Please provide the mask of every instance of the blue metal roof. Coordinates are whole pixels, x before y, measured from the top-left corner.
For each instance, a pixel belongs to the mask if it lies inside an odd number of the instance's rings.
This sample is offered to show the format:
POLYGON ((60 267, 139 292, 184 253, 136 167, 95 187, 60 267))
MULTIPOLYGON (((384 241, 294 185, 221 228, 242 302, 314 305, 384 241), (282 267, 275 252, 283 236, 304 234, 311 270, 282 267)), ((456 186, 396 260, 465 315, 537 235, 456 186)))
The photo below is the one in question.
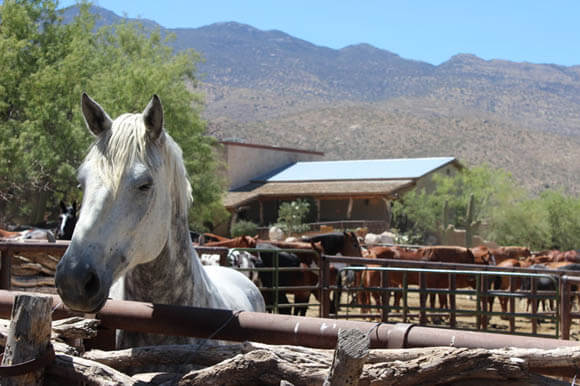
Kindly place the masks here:
POLYGON ((273 173, 254 179, 254 181, 272 182, 342 180, 371 180, 394 179, 415 179, 435 170, 455 160, 455 157, 435 157, 430 158, 390 159, 355 160, 337 161, 325 161, 297 162, 273 173))

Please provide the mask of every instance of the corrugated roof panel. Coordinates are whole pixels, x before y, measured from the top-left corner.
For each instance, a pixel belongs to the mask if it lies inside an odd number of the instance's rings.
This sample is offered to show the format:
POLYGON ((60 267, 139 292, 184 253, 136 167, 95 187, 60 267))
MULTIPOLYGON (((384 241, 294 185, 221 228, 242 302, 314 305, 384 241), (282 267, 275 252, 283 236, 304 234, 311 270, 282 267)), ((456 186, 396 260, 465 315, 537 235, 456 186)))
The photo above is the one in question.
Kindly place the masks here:
POLYGON ((273 175, 264 176, 254 180, 269 182, 302 181, 345 180, 400 179, 411 179, 418 178, 455 160, 455 157, 436 157, 430 158, 390 159, 357 160, 337 161, 324 161, 298 162, 293 164, 273 175))

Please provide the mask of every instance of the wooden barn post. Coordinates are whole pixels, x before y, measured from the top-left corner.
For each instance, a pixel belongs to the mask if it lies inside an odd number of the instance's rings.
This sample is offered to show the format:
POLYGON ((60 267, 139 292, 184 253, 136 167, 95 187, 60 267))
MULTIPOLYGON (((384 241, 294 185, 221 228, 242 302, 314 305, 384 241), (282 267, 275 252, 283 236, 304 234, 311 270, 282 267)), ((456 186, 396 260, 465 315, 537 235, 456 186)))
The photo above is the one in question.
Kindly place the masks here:
MULTIPOLYGON (((52 347, 50 346, 52 297, 46 296, 16 295, 12 309, 10 327, 8 332, 4 354, 2 361, 2 367, 14 366, 33 360, 43 362, 42 358, 46 358, 52 347)), ((0 385, 43 385, 44 369, 40 363, 36 368, 22 375, 10 376, 4 376, 0 378, 0 385)))

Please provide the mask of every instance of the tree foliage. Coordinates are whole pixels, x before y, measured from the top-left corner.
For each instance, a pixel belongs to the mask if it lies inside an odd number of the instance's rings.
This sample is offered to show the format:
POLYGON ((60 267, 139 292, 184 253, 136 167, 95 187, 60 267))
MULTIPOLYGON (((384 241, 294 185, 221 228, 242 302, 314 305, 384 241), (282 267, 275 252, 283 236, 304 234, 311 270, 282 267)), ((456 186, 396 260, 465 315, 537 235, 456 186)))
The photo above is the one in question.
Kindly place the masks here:
POLYGON ((0 5, 0 209, 6 218, 0 220, 23 218, 39 222, 46 209, 62 199, 74 200, 80 193, 76 191, 75 171, 81 161, 92 138, 85 129, 80 110, 80 94, 85 91, 101 104, 113 118, 124 112, 141 112, 153 94, 159 94, 164 106, 166 129, 182 147, 193 189, 194 201, 193 216, 200 224, 217 214, 225 215, 220 201, 223 185, 214 172, 217 166, 213 151, 214 141, 204 135, 205 125, 200 118, 201 96, 194 92, 196 67, 199 57, 193 50, 174 53, 167 43, 171 36, 163 37, 159 30, 147 31, 138 24, 124 23, 95 30, 95 21, 87 3, 80 4, 80 14, 71 24, 63 25, 54 0, 9 0, 0 5))
POLYGON ((308 201, 300 199, 290 202, 284 202, 280 204, 277 223, 284 231, 286 233, 290 235, 294 235, 308 230, 308 225, 304 223, 306 218, 310 211, 310 205, 308 201))
POLYGON ((561 191, 546 190, 536 197, 530 197, 502 210, 495 211, 492 223, 493 227, 490 236, 505 245, 511 245, 516 244, 527 245, 535 249, 558 249, 563 250, 580 249, 580 199, 567 195, 561 191))
POLYGON ((544 249, 556 249, 567 250, 580 248, 580 199, 567 195, 561 191, 547 190, 538 195, 534 196, 520 188, 509 173, 501 169, 495 169, 484 165, 467 169, 455 176, 434 175, 433 180, 435 187, 433 191, 421 189, 408 193, 399 201, 394 204, 394 214, 399 226, 415 241, 422 242, 426 235, 439 233, 443 227, 443 207, 447 201, 449 209, 448 224, 452 224, 459 228, 465 228, 468 202, 470 194, 474 194, 475 204, 474 219, 483 225, 477 230, 480 235, 501 245, 524 245, 537 250, 544 249), (400 220, 407 219, 406 224, 400 220))
POLYGON ((431 191, 426 188, 418 189, 405 194, 403 199, 394 203, 393 210, 395 219, 405 219, 408 223, 406 227, 409 233, 426 235, 436 233, 447 224, 443 224, 443 211, 446 201, 448 204, 448 223, 460 228, 465 226, 467 211, 471 194, 474 194, 474 210, 473 217, 474 221, 484 222, 491 214, 494 208, 508 206, 517 201, 524 195, 523 191, 517 187, 510 174, 500 169, 494 169, 487 165, 483 165, 469 169, 465 169, 454 176, 435 174, 432 178, 433 182, 431 191))
POLYGON ((252 237, 258 233, 258 225, 253 222, 245 220, 241 220, 231 225, 231 237, 248 236, 252 236, 252 237))

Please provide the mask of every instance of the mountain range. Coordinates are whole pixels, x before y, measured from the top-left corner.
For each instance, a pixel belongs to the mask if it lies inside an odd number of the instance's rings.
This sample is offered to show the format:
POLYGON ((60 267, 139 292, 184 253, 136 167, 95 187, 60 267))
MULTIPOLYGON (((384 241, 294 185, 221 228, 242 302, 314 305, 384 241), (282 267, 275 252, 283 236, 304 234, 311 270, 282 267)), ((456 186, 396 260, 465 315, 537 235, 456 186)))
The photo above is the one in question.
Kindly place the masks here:
MULTIPOLYGON (((200 88, 206 99, 204 117, 208 123, 208 133, 221 139, 321 151, 327 159, 356 159, 454 156, 468 166, 485 163, 510 171, 519 183, 536 193, 547 188, 563 189, 571 193, 580 193, 580 66, 563 66, 552 64, 517 63, 504 60, 484 60, 470 54, 457 54, 439 66, 403 58, 394 53, 365 44, 352 45, 338 50, 315 45, 277 30, 265 31, 235 22, 218 23, 198 28, 165 29, 152 20, 138 20, 149 28, 161 28, 163 32, 175 34, 174 46, 176 50, 194 48, 205 60, 198 64, 200 88)), ((92 11, 100 16, 98 25, 117 23, 123 18, 103 8, 93 7, 92 11)), ((78 11, 73 7, 65 10, 65 21, 78 11)))

